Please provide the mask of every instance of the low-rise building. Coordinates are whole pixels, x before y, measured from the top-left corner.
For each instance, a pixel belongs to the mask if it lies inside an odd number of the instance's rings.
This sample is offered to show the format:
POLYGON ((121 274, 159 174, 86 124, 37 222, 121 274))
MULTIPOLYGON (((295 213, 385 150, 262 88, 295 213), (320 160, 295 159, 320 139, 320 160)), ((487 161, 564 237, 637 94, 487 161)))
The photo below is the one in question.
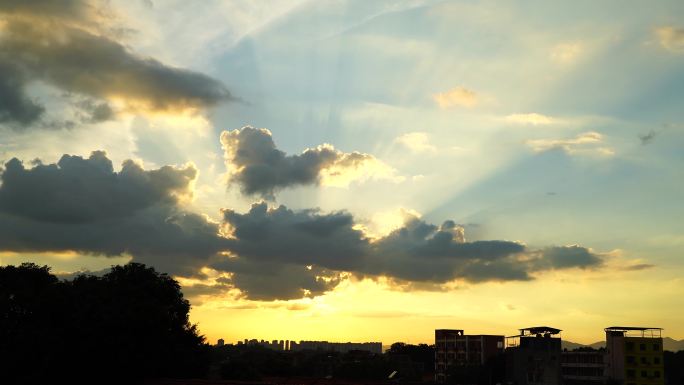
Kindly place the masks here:
POLYGON ((663 348, 663 343, 661 335, 662 328, 613 326, 605 329, 606 335, 606 364, 607 378, 628 385, 664 385, 663 348))
POLYGON ((580 348, 570 351, 563 351, 561 354, 561 372, 564 385, 600 385, 606 383, 605 349, 580 348))
POLYGON ((506 376, 509 383, 520 385, 557 385, 562 383, 561 366, 561 341, 560 334, 561 330, 545 326, 540 326, 522 329, 518 335, 507 337, 506 358, 506 376))
POLYGON ((482 366, 491 358, 504 352, 504 345, 505 337, 502 335, 466 335, 462 329, 437 329, 435 332, 435 381, 439 383, 443 383, 447 381, 448 373, 456 368, 461 368, 477 366, 482 366))

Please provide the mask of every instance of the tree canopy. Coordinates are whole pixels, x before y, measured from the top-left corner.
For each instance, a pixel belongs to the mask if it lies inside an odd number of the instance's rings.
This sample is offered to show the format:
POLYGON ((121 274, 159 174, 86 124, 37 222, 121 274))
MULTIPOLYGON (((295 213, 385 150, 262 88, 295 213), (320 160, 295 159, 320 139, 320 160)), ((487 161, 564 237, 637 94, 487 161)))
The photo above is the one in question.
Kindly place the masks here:
POLYGON ((26 263, 19 266, 0 266, 0 383, 19 384, 80 383, 117 382, 124 379, 130 382, 155 377, 199 377, 205 374, 209 361, 208 348, 204 343, 204 338, 189 321, 190 303, 184 298, 178 283, 170 277, 142 264, 130 263, 123 266, 113 266, 109 272, 101 276, 82 274, 71 280, 60 280, 45 266, 26 263))

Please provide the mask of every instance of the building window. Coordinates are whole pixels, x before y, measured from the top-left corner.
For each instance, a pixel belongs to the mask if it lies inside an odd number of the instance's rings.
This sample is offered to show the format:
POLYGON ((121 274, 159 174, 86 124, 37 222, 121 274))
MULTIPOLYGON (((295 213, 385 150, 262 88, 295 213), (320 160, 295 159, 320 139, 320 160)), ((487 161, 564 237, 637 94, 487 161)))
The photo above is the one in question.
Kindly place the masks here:
POLYGON ((660 372, 658 371, 654 371, 654 377, 656 378, 660 378, 660 372))
POLYGON ((632 364, 635 363, 635 357, 633 356, 628 356, 627 355, 626 360, 628 364, 632 364))
POLYGON ((647 372, 648 371, 643 371, 642 369, 641 373, 641 377, 644 378, 648 377, 647 372))
POLYGON ((653 350, 655 351, 659 351, 660 349, 660 344, 653 344, 653 350))
POLYGON ((633 370, 627 370, 627 378, 634 378, 635 376, 635 371, 633 370))
POLYGON ((655 365, 656 364, 660 364, 660 358, 658 357, 654 357, 653 361, 655 365))
POLYGON ((640 349, 641 351, 645 351, 646 349, 646 345, 644 344, 640 344, 640 349))
POLYGON ((641 357, 641 362, 642 364, 646 364, 648 363, 646 357, 641 356, 643 357, 641 357))

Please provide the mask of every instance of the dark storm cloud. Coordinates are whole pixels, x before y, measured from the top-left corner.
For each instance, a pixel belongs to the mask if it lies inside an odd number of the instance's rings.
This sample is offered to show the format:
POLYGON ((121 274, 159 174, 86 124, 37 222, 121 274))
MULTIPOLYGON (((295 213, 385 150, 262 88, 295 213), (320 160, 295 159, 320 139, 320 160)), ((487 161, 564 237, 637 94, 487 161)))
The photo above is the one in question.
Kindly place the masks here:
MULTIPOLYGON (((0 118, 22 125, 30 124, 40 116, 40 106, 26 96, 26 88, 30 81, 40 80, 66 91, 101 99, 118 99, 129 109, 137 111, 182 109, 207 107, 232 98, 228 90, 218 81, 200 73, 168 66, 154 59, 137 55, 113 37, 117 34, 102 26, 109 16, 101 4, 82 1, 11 1, 0 4, 0 16, 5 22, 0 39, 0 61, 6 68, 21 68, 23 72, 0 72, 0 98, 11 101, 0 106, 0 118)), ((98 103, 93 115, 93 121, 109 120, 113 115, 106 104, 98 103)))
POLYGON ((266 129, 259 129, 247 126, 237 130, 225 131, 221 134, 221 142, 225 153, 225 157, 231 172, 231 183, 238 184, 244 194, 253 195, 259 195, 265 198, 272 199, 276 190, 299 185, 315 185, 320 183, 321 175, 324 170, 334 167, 340 172, 349 169, 355 169, 363 166, 365 162, 375 160, 371 155, 356 152, 350 153, 342 153, 328 144, 305 150, 301 155, 287 155, 276 147, 270 131, 266 129))
POLYGON ((191 195, 190 184, 197 174, 192 166, 179 169, 167 166, 159 169, 146 171, 132 161, 125 161, 120 172, 113 171, 111 162, 103 152, 94 152, 88 159, 66 155, 56 164, 45 165, 39 164, 29 170, 17 159, 10 160, 5 166, 0 189, 0 248, 4 251, 29 252, 42 252, 71 250, 86 254, 114 256, 129 254, 134 260, 150 264, 166 272, 184 275, 194 275, 212 256, 226 248, 226 239, 218 235, 219 225, 209 221, 203 216, 185 211, 178 204, 178 198, 191 195))

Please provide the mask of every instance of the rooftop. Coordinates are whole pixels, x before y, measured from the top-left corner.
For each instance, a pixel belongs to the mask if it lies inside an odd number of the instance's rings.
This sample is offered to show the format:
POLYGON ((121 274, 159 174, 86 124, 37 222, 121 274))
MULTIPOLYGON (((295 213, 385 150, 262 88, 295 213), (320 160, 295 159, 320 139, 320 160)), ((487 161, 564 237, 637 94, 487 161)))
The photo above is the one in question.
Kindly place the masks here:
POLYGON ((662 328, 646 327, 639 327, 617 326, 612 326, 604 329, 606 333, 615 336, 631 337, 654 338, 662 338, 662 328))
POLYGON ((520 329, 519 328, 521 337, 522 336, 530 334, 557 334, 561 332, 563 330, 545 326, 535 326, 537 327, 532 327, 520 329))
POLYGON ((646 327, 638 327, 618 326, 611 326, 613 327, 608 327, 603 330, 608 331, 639 331, 658 330, 663 330, 662 328, 646 327))

